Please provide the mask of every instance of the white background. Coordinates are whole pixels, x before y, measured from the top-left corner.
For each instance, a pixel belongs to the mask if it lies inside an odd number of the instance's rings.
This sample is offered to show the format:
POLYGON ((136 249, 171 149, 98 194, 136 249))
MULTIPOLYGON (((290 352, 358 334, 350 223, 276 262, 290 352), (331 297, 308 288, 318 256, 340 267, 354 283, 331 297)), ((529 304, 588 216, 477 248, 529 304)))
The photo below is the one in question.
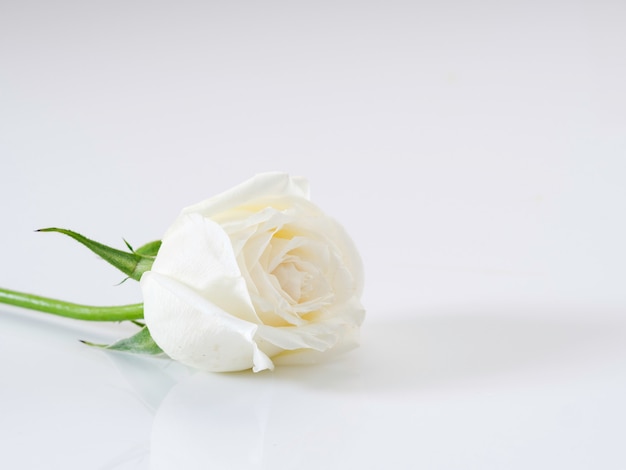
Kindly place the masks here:
POLYGON ((175 468, 368 469, 625 469, 626 397, 626 4, 617 0, 583 1, 293 2, 82 2, 6 1, 0 2, 0 286, 90 304, 118 304, 142 301, 134 281, 116 287, 122 276, 69 239, 32 230, 49 226, 65 227, 122 248, 122 236, 135 245, 159 238, 183 207, 213 195, 265 170, 281 170, 310 178, 315 202, 343 223, 361 251, 366 269, 365 303, 368 312, 360 347, 333 364, 258 374, 199 374, 171 362, 107 354, 84 346, 76 340, 112 341, 132 330, 125 325, 93 325, 2 306, 0 312, 0 467, 15 469, 171 469, 175 468))

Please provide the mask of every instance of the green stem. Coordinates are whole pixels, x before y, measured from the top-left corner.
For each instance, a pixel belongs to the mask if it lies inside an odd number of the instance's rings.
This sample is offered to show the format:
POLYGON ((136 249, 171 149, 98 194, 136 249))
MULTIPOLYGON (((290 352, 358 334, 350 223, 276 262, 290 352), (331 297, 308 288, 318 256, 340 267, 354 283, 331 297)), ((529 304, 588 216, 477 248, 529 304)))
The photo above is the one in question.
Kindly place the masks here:
POLYGON ((143 304, 135 304, 119 306, 106 306, 108 307, 82 305, 15 291, 0 288, 0 303, 12 305, 70 318, 92 321, 114 321, 135 320, 143 318, 143 304))

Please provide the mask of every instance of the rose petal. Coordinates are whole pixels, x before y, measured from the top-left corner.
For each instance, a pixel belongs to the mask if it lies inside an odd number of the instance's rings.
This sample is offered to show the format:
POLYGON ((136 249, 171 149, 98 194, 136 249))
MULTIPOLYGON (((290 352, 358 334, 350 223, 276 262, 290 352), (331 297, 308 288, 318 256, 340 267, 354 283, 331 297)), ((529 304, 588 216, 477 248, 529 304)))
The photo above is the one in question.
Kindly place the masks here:
POLYGON ((144 296, 145 319, 153 339, 172 358, 193 367, 209 371, 234 371, 252 368, 256 371, 273 368, 272 362, 258 347, 253 339, 259 325, 237 318, 225 311, 186 285, 168 277, 154 272, 147 272, 142 276, 141 285, 144 296))
MULTIPOLYGON (((325 324, 329 329, 333 331, 336 338, 335 343, 329 348, 321 350, 317 348, 310 347, 306 347, 294 349, 282 348, 286 350, 271 357, 275 365, 287 365, 312 364, 333 359, 336 356, 355 348, 359 345, 359 327, 362 323, 365 312, 363 308, 358 300, 353 300, 349 304, 334 308, 327 312, 327 319, 321 324, 325 324)), ((261 338, 265 331, 258 331, 256 337, 261 338)))
POLYGON ((187 214, 179 217, 165 235, 158 255, 151 270, 165 275, 189 286, 224 310, 247 321, 261 323, 255 312, 245 280, 242 275, 233 252, 231 241, 219 225, 209 219, 202 218, 199 214, 187 214))
POLYGON ((320 324, 308 324, 303 326, 283 327, 273 327, 264 325, 260 325, 257 331, 257 339, 261 341, 266 341, 285 350, 291 350, 305 348, 310 348, 319 351, 324 351, 334 346, 337 342, 339 338, 334 329, 328 325, 320 324))
POLYGON ((183 212, 188 213, 196 212, 201 214, 206 217, 210 217, 233 208, 245 205, 250 202, 265 198, 276 197, 291 196, 299 198, 309 199, 309 188, 308 181, 302 178, 289 176, 288 174, 275 172, 270 172, 257 175, 249 180, 205 201, 199 203, 185 208, 183 212))

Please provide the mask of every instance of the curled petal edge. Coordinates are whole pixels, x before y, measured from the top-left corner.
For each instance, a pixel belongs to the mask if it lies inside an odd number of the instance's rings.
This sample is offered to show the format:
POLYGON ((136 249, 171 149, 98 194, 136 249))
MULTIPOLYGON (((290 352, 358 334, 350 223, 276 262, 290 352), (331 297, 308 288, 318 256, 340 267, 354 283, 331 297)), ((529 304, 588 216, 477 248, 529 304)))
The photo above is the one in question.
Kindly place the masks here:
POLYGON ((310 200, 309 182, 305 179, 300 177, 293 177, 285 173, 277 172, 268 172, 259 174, 244 182, 230 189, 211 198, 183 209, 183 213, 199 213, 206 217, 210 217, 221 212, 246 204, 250 202, 268 197, 274 197, 293 196, 310 200))

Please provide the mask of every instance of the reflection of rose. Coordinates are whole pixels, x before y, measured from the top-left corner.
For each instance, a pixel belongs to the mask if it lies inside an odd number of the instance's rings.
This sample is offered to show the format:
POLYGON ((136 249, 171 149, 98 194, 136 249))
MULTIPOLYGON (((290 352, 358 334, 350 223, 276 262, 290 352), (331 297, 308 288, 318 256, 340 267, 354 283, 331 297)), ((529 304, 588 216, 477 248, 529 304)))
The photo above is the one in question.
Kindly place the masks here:
POLYGON ((268 424, 273 406, 274 382, 265 378, 254 377, 254 386, 249 381, 252 377, 217 377, 199 373, 180 382, 172 388, 159 407, 154 418, 151 435, 150 470, 175 469, 252 469, 267 468, 265 460, 269 458, 266 439, 268 424))
POLYGON ((201 369, 213 371, 233 371, 251 368, 255 371, 273 368, 273 363, 313 362, 322 357, 354 346, 364 312, 359 300, 362 288, 362 269, 360 259, 352 242, 343 229, 308 200, 308 185, 306 181, 283 174, 269 173, 260 175, 220 195, 185 209, 166 234, 151 271, 144 274, 141 281, 146 322, 154 340, 173 359, 201 369))
MULTIPOLYGON (((371 400, 365 400, 358 382, 349 372, 354 369, 353 361, 337 362, 330 368, 307 369, 283 368, 273 374, 254 376, 249 374, 221 375, 197 373, 180 381, 170 390, 155 413, 151 432, 150 470, 236 469, 241 470, 264 469, 289 469, 308 470, 353 468, 357 464, 374 460, 371 466, 359 465, 355 467, 384 468, 386 463, 397 463, 394 454, 403 455, 398 446, 391 457, 384 446, 373 446, 363 449, 363 442, 372 439, 385 443, 378 426, 371 426, 371 417, 392 425, 405 425, 405 419, 398 422, 386 419, 387 414, 372 414, 371 400), (338 389, 350 393, 337 393, 338 389)), ((409 447, 408 440, 400 438, 404 449, 409 447)))

